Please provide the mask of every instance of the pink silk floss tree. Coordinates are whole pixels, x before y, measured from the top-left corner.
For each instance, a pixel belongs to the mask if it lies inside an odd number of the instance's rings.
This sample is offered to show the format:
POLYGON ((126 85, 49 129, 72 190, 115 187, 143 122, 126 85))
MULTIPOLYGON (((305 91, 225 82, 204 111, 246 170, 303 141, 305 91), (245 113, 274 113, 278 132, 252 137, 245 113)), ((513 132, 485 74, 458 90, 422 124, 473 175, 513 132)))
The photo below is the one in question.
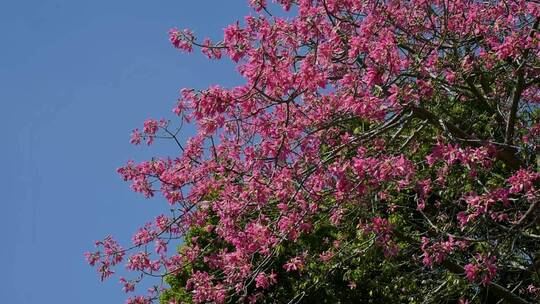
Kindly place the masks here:
POLYGON ((201 40, 190 30, 170 29, 169 35, 172 45, 185 53, 198 49, 212 60, 233 60, 245 84, 232 88, 183 89, 171 121, 148 119, 141 130, 133 130, 132 144, 169 138, 178 146, 179 154, 138 163, 129 162, 117 172, 145 197, 164 196, 172 213, 158 216, 135 233, 131 244, 122 246, 110 236, 96 243, 96 251, 85 254, 90 265, 95 267, 103 280, 113 275, 115 266, 125 265, 134 277, 119 279, 127 293, 137 291, 136 285, 147 276, 161 278, 148 294, 130 297, 127 303, 149 303, 159 299, 162 303, 290 303, 427 302, 473 303, 478 302, 532 303, 540 299, 540 36, 540 4, 536 1, 432 1, 274 0, 250 0, 253 13, 225 28, 222 41, 201 40), (361 271, 374 263, 393 269, 369 291, 361 271), (198 133, 184 142, 179 141, 179 125, 194 124, 198 133), (401 286, 397 292, 382 290, 388 282, 401 286))

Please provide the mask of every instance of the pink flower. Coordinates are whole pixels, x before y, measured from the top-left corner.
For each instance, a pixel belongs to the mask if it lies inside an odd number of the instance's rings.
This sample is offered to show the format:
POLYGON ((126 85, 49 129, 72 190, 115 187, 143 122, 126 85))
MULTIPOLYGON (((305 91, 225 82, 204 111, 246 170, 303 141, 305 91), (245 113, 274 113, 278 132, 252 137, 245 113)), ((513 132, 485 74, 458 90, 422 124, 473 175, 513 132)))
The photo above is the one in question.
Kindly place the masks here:
POLYGON ((126 304, 150 304, 152 303, 151 299, 148 298, 143 296, 137 296, 135 297, 131 297, 127 299, 126 304))
POLYGON ((135 284, 133 282, 129 281, 128 282, 125 278, 121 277, 119 280, 120 283, 123 284, 123 288, 124 292, 128 293, 129 292, 133 292, 135 289, 135 284))
POLYGON ((194 37, 191 31, 186 29, 182 31, 180 31, 177 29, 171 29, 168 33, 170 42, 177 48, 186 52, 191 52, 192 50, 192 44, 194 40, 194 37))
POLYGON ((526 289, 527 292, 532 294, 537 293, 540 289, 540 288, 538 288, 531 284, 529 284, 526 289))
POLYGON ((293 258, 283 265, 283 267, 287 272, 294 271, 299 271, 303 270, 304 266, 304 262, 302 258, 298 256, 293 258))
POLYGON ((534 181, 540 177, 540 173, 534 172, 524 169, 519 169, 515 174, 510 177, 507 181, 511 186, 510 193, 515 194, 524 191, 526 192, 534 189, 534 181))
POLYGON ((216 302, 214 303, 220 304, 225 302, 225 290, 221 284, 215 284, 213 281, 214 277, 205 272, 196 271, 187 282, 185 289, 192 290, 193 298, 194 302, 197 303, 216 302))
POLYGON ((319 259, 323 262, 327 262, 331 260, 334 257, 334 253, 330 251, 325 251, 319 255, 319 259))
POLYGON ((266 0, 250 0, 250 5, 258 12, 259 12, 264 8, 266 7, 266 0))
POLYGON ((266 275, 263 271, 257 275, 255 279, 257 289, 258 288, 267 289, 272 285, 276 283, 276 274, 272 272, 270 275, 266 275))
POLYGON ((141 143, 142 136, 138 129, 134 129, 132 133, 130 143, 136 145, 137 145, 141 143))
POLYGON ((454 83, 456 76, 454 72, 450 70, 446 70, 448 71, 445 71, 445 76, 447 81, 452 84, 453 83, 454 83))
POLYGON ((476 281, 479 277, 481 285, 486 285, 490 283, 497 274, 496 257, 482 254, 477 254, 475 261, 464 266, 465 274, 468 280, 472 282, 476 281))
POLYGON ((152 269, 151 260, 150 262, 149 254, 144 252, 140 252, 128 258, 128 263, 126 264, 126 268, 130 270, 136 270, 141 271, 148 270, 152 269))
POLYGON ((464 266, 465 274, 468 280, 472 282, 473 281, 476 279, 477 273, 479 270, 478 266, 474 264, 468 264, 464 266))
POLYGON ((149 119, 144 122, 144 125, 143 132, 149 135, 155 135, 158 129, 158 122, 157 120, 149 119))

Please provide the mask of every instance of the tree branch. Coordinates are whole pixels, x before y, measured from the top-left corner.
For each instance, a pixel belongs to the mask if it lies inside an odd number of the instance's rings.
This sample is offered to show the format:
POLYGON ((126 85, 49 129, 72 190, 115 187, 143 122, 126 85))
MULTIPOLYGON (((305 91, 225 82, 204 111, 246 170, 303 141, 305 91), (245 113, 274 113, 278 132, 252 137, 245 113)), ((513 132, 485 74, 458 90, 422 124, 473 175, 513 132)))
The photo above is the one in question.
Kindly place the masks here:
MULTIPOLYGON (((491 282, 487 285, 494 294, 501 299, 505 300, 507 303, 514 304, 531 304, 502 286, 493 282, 491 282)), ((442 264, 446 269, 453 273, 458 274, 463 274, 465 270, 461 266, 447 259, 442 264)))
MULTIPOLYGON (((519 108, 519 102, 521 95, 525 88, 525 63, 529 53, 529 49, 525 49, 523 56, 523 61, 519 66, 516 72, 517 78, 517 82, 511 97, 511 107, 506 127, 505 143, 511 144, 513 140, 518 108, 519 108)), ((529 36, 531 37, 539 26, 540 18, 537 18, 535 22, 530 31, 529 36)))
POLYGON ((517 72, 517 76, 518 78, 517 83, 513 92, 511 102, 511 108, 508 119, 506 127, 505 143, 510 144, 512 143, 514 135, 514 130, 519 102, 524 86, 524 72, 523 67, 520 67, 517 72))
MULTIPOLYGON (((450 137, 469 146, 478 147, 493 143, 482 140, 477 140, 456 126, 443 120, 425 109, 418 107, 412 107, 413 115, 418 118, 425 120, 434 126, 448 133, 450 137)), ((507 146, 505 146, 497 149, 495 157, 503 162, 512 169, 519 169, 522 165, 521 161, 516 157, 514 148, 507 146)))
MULTIPOLYGON (((494 282, 491 282, 487 285, 494 294, 501 299, 505 300, 508 304, 532 304, 513 293, 504 287, 494 282)), ((465 271, 463 267, 452 261, 446 258, 441 264, 444 268, 452 273, 459 275, 463 275, 465 271)), ((397 237, 402 239, 412 244, 420 244, 420 242, 410 236, 404 234, 398 231, 394 231, 394 233, 397 237)))

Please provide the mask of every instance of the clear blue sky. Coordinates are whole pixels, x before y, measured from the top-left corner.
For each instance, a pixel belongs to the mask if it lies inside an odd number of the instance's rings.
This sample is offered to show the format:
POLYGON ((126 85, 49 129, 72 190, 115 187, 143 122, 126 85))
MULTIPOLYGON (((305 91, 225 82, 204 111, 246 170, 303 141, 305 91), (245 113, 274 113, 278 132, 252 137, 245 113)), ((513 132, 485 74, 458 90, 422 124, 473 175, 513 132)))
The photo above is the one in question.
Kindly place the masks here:
POLYGON ((0 124, 2 137, 0 147, 0 207, 0 224, 2 241, 0 245, 0 303, 12 304, 41 303, 123 303, 125 297, 116 278, 103 284, 99 282, 97 274, 84 263, 83 252, 93 248, 93 241, 111 232, 125 244, 138 226, 163 211, 167 205, 161 200, 146 200, 131 191, 114 171, 130 159, 140 160, 155 154, 171 154, 174 149, 173 143, 159 143, 151 149, 130 146, 129 139, 131 128, 140 127, 146 117, 173 118, 171 111, 181 87, 205 87, 211 84, 233 85, 239 81, 230 62, 210 62, 200 55, 183 55, 171 47, 167 39, 167 30, 172 27, 190 27, 200 34, 220 39, 223 27, 248 13, 247 0, 222 1, 216 0, 160 0, 156 1, 124 0, 35 0, 17 1, 0 1, 0 124))

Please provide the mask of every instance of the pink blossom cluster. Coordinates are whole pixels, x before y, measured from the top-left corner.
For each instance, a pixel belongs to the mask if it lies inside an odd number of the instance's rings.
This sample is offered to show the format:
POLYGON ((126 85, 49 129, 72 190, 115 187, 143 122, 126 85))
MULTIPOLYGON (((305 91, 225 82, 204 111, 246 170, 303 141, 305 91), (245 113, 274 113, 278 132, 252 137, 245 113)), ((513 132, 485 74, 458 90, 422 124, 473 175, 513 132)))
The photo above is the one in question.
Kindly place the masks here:
POLYGON ((157 121, 153 119, 149 119, 144 122, 143 132, 141 133, 137 128, 132 131, 131 138, 130 142, 135 145, 140 144, 143 139, 146 138, 147 144, 150 145, 153 143, 154 139, 159 127, 165 127, 168 123, 164 120, 157 121))
POLYGON ((446 241, 442 241, 434 242, 426 237, 422 237, 421 242, 421 249, 423 253, 423 257, 422 262, 427 267, 431 267, 435 264, 439 264, 443 262, 446 258, 449 255, 453 252, 458 249, 463 249, 467 247, 467 243, 463 241, 455 240, 453 236, 450 235, 446 241))
POLYGON ((515 174, 510 177, 507 181, 510 185, 509 191, 511 194, 515 194, 523 192, 528 196, 532 198, 535 197, 535 194, 538 190, 534 183, 540 178, 540 173, 524 169, 519 169, 515 174))
POLYGON ((465 274, 469 281, 474 281, 479 280, 481 284, 486 285, 490 283, 493 280, 497 273, 496 257, 487 255, 477 254, 473 262, 468 264, 464 266, 465 274))
POLYGON ((177 29, 171 29, 169 32, 169 39, 172 44, 177 48, 183 51, 190 52, 192 51, 192 46, 194 37, 192 32, 191 31, 186 29, 181 31, 177 29))
POLYGON ((398 251, 398 247, 392 240, 394 226, 387 219, 379 217, 373 217, 370 224, 364 225, 360 224, 359 227, 365 233, 373 233, 375 236, 375 242, 383 249, 384 255, 390 257, 396 255, 398 251))
POLYGON ((87 262, 92 266, 96 266, 97 270, 100 274, 102 280, 103 280, 109 277, 115 272, 111 270, 111 267, 115 266, 123 261, 125 255, 125 251, 111 236, 107 236, 103 241, 96 241, 94 246, 98 247, 98 250, 94 252, 86 252, 85 255, 87 262))
POLYGON ((225 290, 222 284, 213 284, 213 277, 207 273, 198 271, 193 274, 193 275, 188 281, 186 286, 188 290, 193 290, 193 300, 197 303, 206 303, 210 302, 215 303, 225 303, 225 290))

